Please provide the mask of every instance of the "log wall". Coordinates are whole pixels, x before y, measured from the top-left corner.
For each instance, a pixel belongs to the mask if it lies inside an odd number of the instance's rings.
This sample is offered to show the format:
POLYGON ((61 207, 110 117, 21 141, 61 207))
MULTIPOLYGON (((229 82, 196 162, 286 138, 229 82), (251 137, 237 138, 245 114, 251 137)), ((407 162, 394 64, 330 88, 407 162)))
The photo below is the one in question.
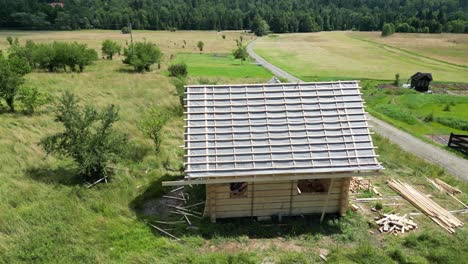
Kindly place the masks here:
MULTIPOLYGON (((205 216, 209 216, 213 222, 218 218, 243 217, 280 215, 292 215, 321 213, 325 204, 327 193, 298 193, 297 184, 297 180, 293 181, 284 181, 268 182, 248 183, 247 197, 237 198, 230 198, 230 184, 206 184, 206 199, 205 216)), ((349 178, 338 178, 333 180, 333 183, 325 213, 339 213, 343 214, 347 208, 348 200, 349 178)))

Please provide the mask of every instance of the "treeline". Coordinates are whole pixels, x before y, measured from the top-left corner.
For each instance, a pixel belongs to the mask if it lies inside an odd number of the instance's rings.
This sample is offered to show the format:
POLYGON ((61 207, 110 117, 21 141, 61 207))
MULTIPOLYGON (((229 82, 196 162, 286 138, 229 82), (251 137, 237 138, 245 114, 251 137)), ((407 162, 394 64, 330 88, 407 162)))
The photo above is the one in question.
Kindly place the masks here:
POLYGON ((102 29, 120 29, 131 23, 134 29, 166 30, 170 29, 191 30, 224 30, 251 29, 255 17, 259 16, 266 21, 271 31, 279 33, 288 32, 302 32, 340 30, 353 30, 368 31, 381 30, 384 23, 392 23, 398 32, 427 32, 434 33, 445 32, 468 33, 468 0, 296 0, 158 0, 18 0, 14 1, 0 0, 0 27, 20 29, 48 29, 69 30, 97 28, 102 29), (64 2, 64 8, 48 6, 49 2, 64 2))

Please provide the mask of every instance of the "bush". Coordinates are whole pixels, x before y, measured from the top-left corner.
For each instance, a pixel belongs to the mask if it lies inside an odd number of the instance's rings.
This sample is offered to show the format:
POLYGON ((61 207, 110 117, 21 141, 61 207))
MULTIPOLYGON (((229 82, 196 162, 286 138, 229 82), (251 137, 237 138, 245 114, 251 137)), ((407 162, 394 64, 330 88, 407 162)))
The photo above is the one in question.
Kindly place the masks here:
POLYGON ((118 44, 118 43, 108 39, 106 40, 104 40, 102 44, 102 48, 101 49, 103 54, 107 56, 105 57, 110 60, 112 60, 114 55, 121 52, 121 45, 118 44))
POLYGON ((137 72, 150 71, 151 65, 156 64, 154 63, 160 64, 163 54, 157 45, 150 42, 138 42, 124 49, 124 56, 126 57, 122 62, 126 64, 132 65, 137 72))
POLYGON ((241 60, 241 64, 243 64, 243 62, 247 60, 248 56, 249 56, 246 47, 242 44, 243 43, 239 41, 237 47, 232 53, 235 59, 239 59, 241 60))
POLYGON ((17 57, 9 58, 5 58, 1 52, 0 54, 0 98, 5 100, 11 112, 15 112, 14 102, 19 88, 24 82, 23 76, 31 70, 28 64, 24 59, 17 57))
POLYGON ((169 120, 169 116, 168 111, 159 109, 151 109, 142 116, 141 120, 138 125, 139 128, 142 133, 153 141, 157 153, 159 152, 161 143, 162 141, 161 136, 161 132, 164 126, 167 122, 169 120))
POLYGON ((450 104, 448 104, 444 106, 443 111, 448 112, 450 112, 451 111, 450 104))
POLYGON ((456 118, 448 117, 438 117, 434 119, 436 120, 435 121, 446 126, 448 126, 452 128, 461 130, 466 131, 468 131, 468 120, 464 120, 456 118))
POLYGON ((33 87, 23 87, 19 90, 17 100, 22 103, 22 104, 24 108, 24 113, 29 115, 33 114, 38 107, 45 105, 51 102, 52 100, 51 96, 47 94, 39 92, 37 88, 33 87))
POLYGON ((200 41, 198 41, 197 44, 197 46, 200 52, 202 52, 204 47, 204 42, 200 41))
POLYGON ((398 72, 395 76, 394 85, 398 87, 400 86, 400 76, 398 72))
POLYGON ((256 16, 255 16, 253 21, 252 24, 251 29, 254 34, 258 36, 262 36, 267 35, 269 30, 269 26, 265 20, 261 17, 258 15, 256 16))
POLYGON ((169 71, 169 75, 173 77, 184 77, 188 75, 187 65, 184 63, 177 63, 169 66, 168 71, 169 71))
MULTIPOLYGON (((172 82, 175 88, 175 93, 173 94, 179 98, 180 105, 182 110, 185 108, 184 107, 185 88, 186 82, 186 78, 182 76, 181 76, 172 80, 172 82)), ((180 111, 182 112, 184 111, 180 111)))
POLYGON ((117 110, 113 104, 100 111, 89 105, 84 107, 79 105, 79 101, 72 93, 65 92, 56 108, 55 120, 64 126, 64 131, 47 137, 42 139, 40 144, 47 154, 56 154, 70 157, 79 165, 79 173, 84 179, 94 181, 107 176, 107 166, 109 162, 115 161, 124 155, 127 143, 127 136, 116 132, 112 128, 113 123, 119 119, 117 110))
POLYGON ((383 37, 391 35, 395 33, 395 28, 393 24, 391 23, 384 23, 382 30, 381 36, 383 36, 383 37))
POLYGON ((130 34, 131 32, 130 28, 128 27, 124 27, 121 29, 121 33, 124 34, 130 34))
POLYGON ((383 104, 376 107, 375 106, 375 110, 387 116, 396 120, 398 120, 408 124, 412 125, 416 124, 418 120, 410 113, 402 109, 395 105, 387 104, 383 104))
POLYGON ((93 49, 87 48, 86 44, 58 42, 55 42, 51 44, 35 44, 32 50, 32 60, 34 65, 38 68, 48 70, 49 72, 53 72, 62 69, 67 72, 67 66, 72 71, 76 71, 83 72, 86 66, 90 65, 98 59, 97 52, 93 49))
POLYGON ((426 122, 432 122, 434 121, 434 117, 433 113, 432 113, 428 114, 428 115, 424 117, 423 121, 426 122))
POLYGON ((375 209, 380 211, 381 210, 383 209, 383 206, 381 202, 379 201, 377 202, 376 203, 374 207, 375 209))

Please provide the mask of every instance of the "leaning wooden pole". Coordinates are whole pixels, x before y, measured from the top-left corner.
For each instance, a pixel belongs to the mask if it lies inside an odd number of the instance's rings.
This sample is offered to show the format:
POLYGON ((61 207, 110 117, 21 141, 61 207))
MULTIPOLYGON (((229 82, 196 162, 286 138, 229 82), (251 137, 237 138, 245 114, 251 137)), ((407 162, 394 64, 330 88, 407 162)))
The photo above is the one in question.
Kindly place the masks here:
POLYGON ((325 200, 324 206, 323 207, 321 216, 320 221, 322 223, 324 219, 325 213, 326 208, 328 207, 329 199, 334 182, 334 181, 333 177, 330 182, 330 184, 328 189, 327 196, 325 200))

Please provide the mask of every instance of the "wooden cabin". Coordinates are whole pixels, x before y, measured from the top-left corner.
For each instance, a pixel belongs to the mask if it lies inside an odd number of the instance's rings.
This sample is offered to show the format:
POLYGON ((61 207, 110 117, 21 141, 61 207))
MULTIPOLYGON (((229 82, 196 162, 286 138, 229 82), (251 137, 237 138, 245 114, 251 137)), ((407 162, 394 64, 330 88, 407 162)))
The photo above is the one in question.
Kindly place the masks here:
POLYGON ((423 92, 427 92, 429 89, 429 85, 430 83, 433 79, 431 74, 429 73, 425 73, 417 72, 417 73, 410 77, 411 81, 411 87, 418 91, 423 92))
POLYGON ((163 182, 164 186, 206 184, 205 216, 210 217, 213 222, 220 218, 286 216, 308 214, 322 214, 322 220, 325 213, 345 213, 347 209, 350 178, 356 176, 372 176, 382 169, 375 153, 365 113, 359 85, 357 81, 342 81, 338 82, 250 84, 242 85, 195 85, 186 87, 185 166, 185 177, 182 181, 163 182))

